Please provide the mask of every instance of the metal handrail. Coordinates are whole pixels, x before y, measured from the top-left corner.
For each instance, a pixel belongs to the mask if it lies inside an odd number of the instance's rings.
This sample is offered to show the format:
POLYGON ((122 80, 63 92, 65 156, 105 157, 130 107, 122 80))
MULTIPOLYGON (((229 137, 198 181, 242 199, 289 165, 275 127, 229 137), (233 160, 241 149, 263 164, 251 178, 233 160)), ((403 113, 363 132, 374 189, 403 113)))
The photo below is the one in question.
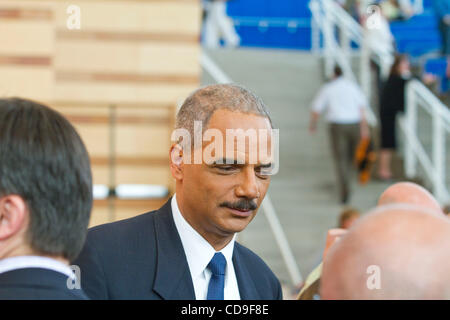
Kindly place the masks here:
MULTIPOLYGON (((417 161, 424 167, 425 171, 433 186, 433 193, 439 201, 444 202, 450 201, 449 189, 446 185, 445 174, 445 161, 446 157, 445 144, 446 135, 450 133, 450 110, 426 87, 420 81, 411 80, 407 88, 406 111, 406 116, 400 120, 400 126, 405 134, 405 169, 407 177, 414 177, 416 173, 417 161), (417 111, 419 107, 429 112, 433 120, 432 156, 428 156, 417 135, 417 111)), ((314 20, 313 27, 318 26, 324 35, 325 49, 326 59, 332 47, 333 59, 341 60, 342 50, 337 44, 333 34, 331 38, 327 34, 327 24, 336 25, 345 31, 347 38, 361 47, 361 76, 362 86, 367 96, 370 96, 369 74, 368 65, 370 61, 370 56, 375 57, 374 62, 381 67, 382 73, 386 73, 386 67, 391 65, 393 58, 392 53, 364 40, 365 36, 365 29, 360 25, 341 7, 333 1, 327 0, 310 0, 310 7, 314 20)), ((317 45, 318 41, 312 41, 317 45)))
POLYGON ((407 177, 412 177, 416 176, 417 168, 417 162, 420 163, 432 184, 433 193, 441 203, 446 203, 450 201, 450 194, 448 186, 446 184, 446 136, 450 137, 450 110, 418 80, 412 80, 408 83, 406 91, 407 103, 406 114, 400 122, 400 126, 404 133, 405 139, 404 158, 405 156, 405 169, 407 177), (429 113, 432 119, 432 135, 431 146, 432 152, 431 157, 427 154, 424 147, 417 136, 417 114, 420 106, 429 113))
MULTIPOLYGON (((350 43, 352 41, 361 46, 363 43, 363 35, 361 26, 343 9, 333 1, 323 0, 311 0, 309 5, 312 15, 313 25, 318 26, 324 36, 325 48, 325 71, 328 78, 331 74, 331 70, 335 61, 342 67, 345 76, 356 82, 356 78, 352 70, 349 55, 350 43), (345 46, 341 47, 338 43, 334 34, 334 25, 340 28, 342 40, 345 46)), ((377 119, 370 105, 366 105, 366 115, 368 123, 372 126, 377 126, 377 119)), ((370 94, 367 86, 363 86, 363 90, 368 98, 370 94)))

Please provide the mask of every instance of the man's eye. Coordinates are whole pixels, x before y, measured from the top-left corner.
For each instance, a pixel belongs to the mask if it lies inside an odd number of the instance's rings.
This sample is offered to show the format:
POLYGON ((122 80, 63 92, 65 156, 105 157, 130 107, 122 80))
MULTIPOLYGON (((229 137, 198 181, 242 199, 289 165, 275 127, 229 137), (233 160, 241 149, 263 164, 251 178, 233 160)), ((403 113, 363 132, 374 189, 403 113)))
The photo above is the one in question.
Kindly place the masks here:
POLYGON ((223 171, 231 171, 235 169, 235 167, 231 166, 221 166, 217 168, 223 171))

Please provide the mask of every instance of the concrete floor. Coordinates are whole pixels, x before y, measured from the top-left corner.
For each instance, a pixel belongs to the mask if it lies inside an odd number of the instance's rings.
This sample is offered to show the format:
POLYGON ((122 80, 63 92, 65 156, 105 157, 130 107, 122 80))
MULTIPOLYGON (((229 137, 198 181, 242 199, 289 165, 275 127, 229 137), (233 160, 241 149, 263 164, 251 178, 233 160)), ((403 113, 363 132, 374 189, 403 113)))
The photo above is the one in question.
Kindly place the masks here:
MULTIPOLYGON (((308 131, 309 112, 310 104, 315 94, 323 83, 321 60, 307 52, 252 49, 206 51, 207 53, 234 82, 244 85, 262 98, 269 107, 274 123, 280 130, 280 169, 278 174, 273 177, 269 193, 287 237, 303 278, 319 263, 324 245, 327 230, 336 226, 338 214, 343 209, 338 200, 333 163, 330 154, 327 134, 325 124, 322 119, 315 135, 311 136, 308 131)), ((239 241, 254 251, 262 257, 287 288, 293 286, 290 277, 265 216, 262 210, 243 233, 239 235, 239 241)), ((364 212, 375 206, 378 197, 388 184, 372 182, 365 186, 358 186, 355 178, 354 191, 350 204, 364 212)), ((210 84, 215 82, 205 71, 201 83, 210 84)))

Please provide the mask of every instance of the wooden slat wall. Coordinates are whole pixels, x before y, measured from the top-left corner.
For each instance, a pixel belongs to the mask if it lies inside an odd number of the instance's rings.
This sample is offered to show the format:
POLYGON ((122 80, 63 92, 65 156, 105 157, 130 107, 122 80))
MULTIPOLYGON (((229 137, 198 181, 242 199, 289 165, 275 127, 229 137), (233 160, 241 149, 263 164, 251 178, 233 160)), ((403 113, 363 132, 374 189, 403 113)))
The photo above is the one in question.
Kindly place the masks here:
POLYGON ((0 11, 0 96, 21 96, 30 97, 41 100, 47 100, 53 98, 54 87, 52 61, 55 44, 54 21, 53 11, 51 6, 39 4, 31 4, 26 9, 22 9, 10 1, 6 3, 1 1, 0 11))
MULTIPOLYGON (((0 95, 25 97, 45 102, 67 116, 78 129, 90 152, 95 183, 108 185, 126 183, 167 185, 173 192, 173 184, 168 165, 168 155, 176 105, 198 86, 200 74, 199 59, 199 39, 201 12, 199 0, 110 0, 44 1, 0 0, 0 95), (66 25, 68 17, 67 8, 75 3, 81 10, 81 30, 69 30, 66 25), (111 127, 112 120, 111 105, 115 106, 113 116, 115 125, 111 127), (111 168, 111 157, 116 166, 111 168)), ((165 199, 126 201, 113 199, 108 201, 95 201, 91 225, 129 217, 159 207, 165 199)))
POLYGON ((81 9, 82 22, 80 30, 67 30, 66 25, 67 16, 65 9, 72 3, 61 1, 56 7, 56 55, 55 60, 56 78, 55 99, 74 99, 92 101, 103 101, 106 95, 111 101, 148 102, 150 97, 150 102, 173 103, 183 98, 199 84, 199 66, 198 62, 199 48, 198 44, 200 17, 199 3, 194 1, 100 1, 85 0, 77 2, 81 9))

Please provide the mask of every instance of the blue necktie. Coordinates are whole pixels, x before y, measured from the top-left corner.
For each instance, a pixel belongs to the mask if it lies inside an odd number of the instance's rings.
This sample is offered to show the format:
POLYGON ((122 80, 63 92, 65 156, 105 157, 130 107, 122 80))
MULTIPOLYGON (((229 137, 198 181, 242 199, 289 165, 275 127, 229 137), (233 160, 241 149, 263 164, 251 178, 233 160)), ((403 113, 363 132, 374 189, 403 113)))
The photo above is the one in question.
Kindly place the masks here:
POLYGON ((225 277, 226 259, 222 253, 219 252, 214 254, 214 255, 207 267, 212 273, 211 278, 209 282, 207 296, 207 300, 224 300, 224 291, 225 277))

